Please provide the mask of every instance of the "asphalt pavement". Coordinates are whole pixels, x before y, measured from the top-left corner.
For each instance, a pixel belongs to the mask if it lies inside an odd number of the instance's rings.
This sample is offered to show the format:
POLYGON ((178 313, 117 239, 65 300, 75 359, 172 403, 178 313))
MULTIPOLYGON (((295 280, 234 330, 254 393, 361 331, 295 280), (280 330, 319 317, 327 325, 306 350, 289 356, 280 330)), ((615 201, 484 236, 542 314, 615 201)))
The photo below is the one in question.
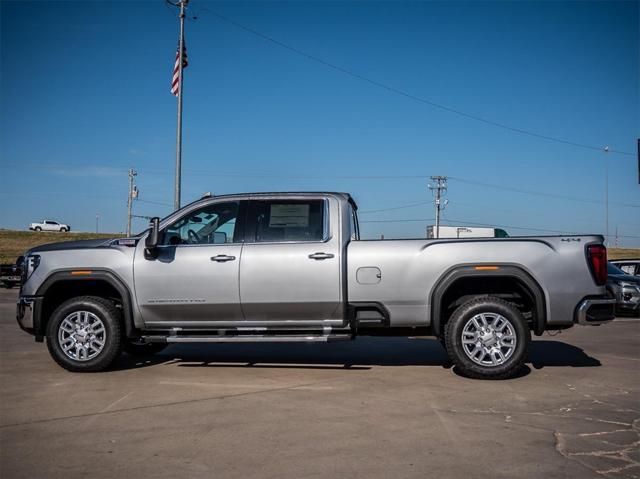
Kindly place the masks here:
POLYGON ((0 478, 90 477, 221 478, 520 478, 640 478, 640 320, 623 319, 602 327, 576 327, 556 336, 535 338, 530 362, 519 377, 503 381, 470 380, 456 374, 440 344, 431 338, 360 338, 353 342, 322 344, 256 344, 176 345, 143 362, 123 354, 111 371, 91 374, 69 373, 52 362, 45 347, 18 328, 15 319, 16 290, 0 290, 0 478))

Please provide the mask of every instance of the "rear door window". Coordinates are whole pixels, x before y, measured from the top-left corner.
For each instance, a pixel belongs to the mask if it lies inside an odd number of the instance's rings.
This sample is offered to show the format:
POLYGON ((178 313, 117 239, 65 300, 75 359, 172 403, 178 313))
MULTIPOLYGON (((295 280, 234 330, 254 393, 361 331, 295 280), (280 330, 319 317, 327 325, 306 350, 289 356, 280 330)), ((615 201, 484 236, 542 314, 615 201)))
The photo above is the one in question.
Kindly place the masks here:
POLYGON ((325 215, 324 200, 318 199, 310 200, 262 200, 252 201, 247 226, 252 229, 254 242, 297 242, 302 241, 317 242, 325 239, 325 215))

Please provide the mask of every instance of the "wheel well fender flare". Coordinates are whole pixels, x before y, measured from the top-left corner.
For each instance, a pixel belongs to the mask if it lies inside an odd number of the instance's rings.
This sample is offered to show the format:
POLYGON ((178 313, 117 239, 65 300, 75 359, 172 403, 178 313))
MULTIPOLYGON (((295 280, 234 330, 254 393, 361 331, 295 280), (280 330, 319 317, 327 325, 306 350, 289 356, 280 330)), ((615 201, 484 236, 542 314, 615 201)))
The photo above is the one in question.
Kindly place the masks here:
MULTIPOLYGON (((89 271, 82 271, 82 274, 78 274, 78 269, 72 269, 56 270, 49 275, 38 288, 35 295, 45 299, 48 290, 57 283, 73 281, 88 281, 102 282, 106 283, 115 289, 120 295, 122 302, 122 309, 126 337, 134 337, 136 329, 133 318, 133 306, 131 293, 125 282, 113 271, 105 269, 92 269, 89 271)), ((44 331, 42 313, 40 308, 40 314, 34 317, 34 327, 36 335, 44 335, 44 331)))
POLYGON ((461 265, 455 266, 441 275, 432 291, 430 299, 431 311, 431 327, 434 334, 440 338, 442 332, 443 322, 441 318, 442 312, 442 300, 447 291, 457 281, 463 278, 510 278, 520 282, 532 295, 535 305, 534 326, 534 333, 539 336, 544 332, 546 321, 546 303, 544 291, 539 284, 529 273, 519 266, 491 263, 497 269, 476 269, 477 265, 461 265))

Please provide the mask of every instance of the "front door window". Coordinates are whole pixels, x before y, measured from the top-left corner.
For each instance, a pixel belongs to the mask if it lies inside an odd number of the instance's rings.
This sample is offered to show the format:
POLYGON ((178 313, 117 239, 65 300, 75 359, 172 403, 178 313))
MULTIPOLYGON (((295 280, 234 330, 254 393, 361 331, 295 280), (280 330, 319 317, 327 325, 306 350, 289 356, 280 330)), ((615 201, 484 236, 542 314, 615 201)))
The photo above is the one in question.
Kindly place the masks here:
POLYGON ((207 205, 181 218, 166 228, 163 241, 164 245, 224 244, 241 242, 237 234, 236 223, 240 202, 226 202, 207 205))

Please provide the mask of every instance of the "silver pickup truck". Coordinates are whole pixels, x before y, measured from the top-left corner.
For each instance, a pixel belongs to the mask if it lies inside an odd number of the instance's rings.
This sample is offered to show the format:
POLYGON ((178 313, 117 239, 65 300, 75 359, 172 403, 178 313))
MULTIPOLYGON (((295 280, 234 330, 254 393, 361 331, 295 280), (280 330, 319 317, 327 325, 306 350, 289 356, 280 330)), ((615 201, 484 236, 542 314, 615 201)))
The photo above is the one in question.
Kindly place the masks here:
POLYGON ((20 327, 46 343, 54 361, 70 371, 98 371, 107 368, 123 350, 134 355, 154 354, 172 343, 271 342, 323 342, 354 339, 357 335, 431 335, 438 338, 461 373, 474 378, 508 378, 524 365, 533 334, 580 325, 599 325, 614 319, 614 299, 606 296, 607 260, 602 236, 573 236, 452 239, 360 240, 355 200, 345 193, 263 193, 207 197, 188 205, 161 220, 154 218, 146 231, 132 238, 81 241, 43 245, 26 252, 17 316, 20 327))

